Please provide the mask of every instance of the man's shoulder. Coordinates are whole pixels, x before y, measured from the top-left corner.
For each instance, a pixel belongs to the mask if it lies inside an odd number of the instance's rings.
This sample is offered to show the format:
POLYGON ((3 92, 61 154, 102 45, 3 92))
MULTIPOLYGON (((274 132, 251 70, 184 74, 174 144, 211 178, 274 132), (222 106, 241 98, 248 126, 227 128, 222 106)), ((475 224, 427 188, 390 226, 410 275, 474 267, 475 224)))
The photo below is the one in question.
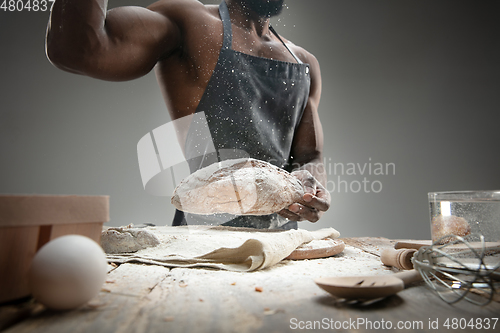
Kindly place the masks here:
POLYGON ((217 12, 218 5, 206 5, 197 0, 160 0, 148 6, 148 10, 149 9, 165 16, 180 23, 187 20, 196 19, 200 19, 204 16, 208 15, 210 16, 217 12))
POLYGON ((295 44, 289 40, 285 41, 287 45, 297 56, 302 62, 307 63, 313 65, 317 65, 318 61, 315 56, 304 48, 300 46, 295 44))

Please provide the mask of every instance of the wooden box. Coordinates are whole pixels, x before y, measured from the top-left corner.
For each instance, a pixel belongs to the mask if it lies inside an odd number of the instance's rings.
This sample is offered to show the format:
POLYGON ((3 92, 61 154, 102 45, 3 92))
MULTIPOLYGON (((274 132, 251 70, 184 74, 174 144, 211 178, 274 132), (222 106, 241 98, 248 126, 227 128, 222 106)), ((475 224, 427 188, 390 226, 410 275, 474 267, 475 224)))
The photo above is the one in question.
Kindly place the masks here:
POLYGON ((100 244, 100 239, 103 223, 109 221, 109 197, 105 196, 19 195, 0 195, 0 303, 24 297, 29 295, 27 275, 31 262, 36 252, 47 242, 57 237, 69 234, 77 234, 87 236, 100 244))

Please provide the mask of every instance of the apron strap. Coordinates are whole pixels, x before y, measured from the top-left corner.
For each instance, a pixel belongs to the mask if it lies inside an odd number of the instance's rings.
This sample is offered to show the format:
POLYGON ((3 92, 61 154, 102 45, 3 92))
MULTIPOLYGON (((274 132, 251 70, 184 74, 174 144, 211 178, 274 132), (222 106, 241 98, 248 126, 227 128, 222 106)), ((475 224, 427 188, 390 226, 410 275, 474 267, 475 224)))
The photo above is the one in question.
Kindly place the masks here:
POLYGON ((301 64, 303 63, 295 54, 286 44, 282 39, 271 25, 269 25, 269 28, 273 34, 277 37, 289 52, 295 59, 297 62, 297 63, 301 64))
POLYGON ((230 17, 226 2, 223 0, 220 5, 219 8, 219 12, 223 25, 223 43, 222 48, 227 49, 231 49, 232 47, 232 30, 230 17))

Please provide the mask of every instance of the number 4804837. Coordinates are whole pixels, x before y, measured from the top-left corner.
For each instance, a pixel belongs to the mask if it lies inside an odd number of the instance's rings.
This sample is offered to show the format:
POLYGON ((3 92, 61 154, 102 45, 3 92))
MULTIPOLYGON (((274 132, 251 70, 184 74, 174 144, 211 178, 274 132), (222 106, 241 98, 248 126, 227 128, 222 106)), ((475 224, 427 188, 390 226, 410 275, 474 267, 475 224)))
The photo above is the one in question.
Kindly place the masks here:
POLYGON ((53 3, 54 5, 55 0, 3 0, 0 6, 0 10, 6 12, 14 12, 31 11, 36 12, 40 11, 44 12, 52 9, 53 3))

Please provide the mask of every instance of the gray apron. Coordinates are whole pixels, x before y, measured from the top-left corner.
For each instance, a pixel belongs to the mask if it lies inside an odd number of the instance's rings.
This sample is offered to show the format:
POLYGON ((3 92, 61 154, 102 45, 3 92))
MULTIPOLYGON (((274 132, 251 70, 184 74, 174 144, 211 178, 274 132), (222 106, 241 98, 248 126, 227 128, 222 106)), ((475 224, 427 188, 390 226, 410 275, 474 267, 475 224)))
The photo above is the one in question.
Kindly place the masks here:
MULTIPOLYGON (((232 31, 229 12, 224 0, 218 8, 223 24, 223 43, 216 66, 198 106, 195 112, 204 112, 210 133, 207 135, 195 122, 190 125, 185 144, 185 152, 190 168, 190 173, 218 161, 234 158, 249 157, 265 161, 289 171, 291 167, 290 155, 293 138, 308 100, 310 85, 309 66, 303 63, 287 48, 299 63, 292 63, 253 56, 232 50, 232 31)), ((219 214, 207 216, 188 214, 176 210, 173 225, 200 224, 237 226, 259 228, 297 228, 297 222, 291 222, 276 214, 261 216, 236 216, 225 214, 219 214)), ((279 38, 272 26, 271 31, 279 38)))

